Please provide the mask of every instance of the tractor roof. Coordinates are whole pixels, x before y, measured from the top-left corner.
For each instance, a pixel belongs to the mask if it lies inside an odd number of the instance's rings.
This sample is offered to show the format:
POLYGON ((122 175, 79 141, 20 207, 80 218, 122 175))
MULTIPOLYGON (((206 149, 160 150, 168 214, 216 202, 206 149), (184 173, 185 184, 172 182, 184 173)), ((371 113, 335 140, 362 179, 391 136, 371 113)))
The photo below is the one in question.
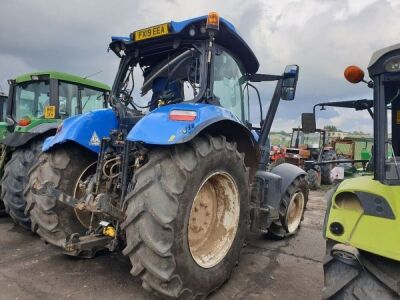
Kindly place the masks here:
POLYGON ((387 47, 383 48, 374 52, 371 58, 369 63, 368 68, 372 67, 382 56, 400 48, 400 43, 387 47))
POLYGON ((75 83, 83 85, 90 86, 94 88, 105 90, 110 90, 109 86, 103 83, 78 76, 66 73, 55 71, 38 71, 40 72, 36 72, 24 74, 19 76, 15 78, 16 83, 20 83, 30 81, 32 81, 32 76, 36 75, 41 76, 48 76, 51 78, 66 81, 75 83))
MULTIPOLYGON (((191 41, 196 40, 203 40, 208 38, 209 36, 207 32, 201 32, 201 28, 206 26, 207 16, 203 16, 199 17, 178 22, 172 21, 168 23, 159 25, 159 26, 168 25, 168 33, 145 39, 135 40, 135 32, 134 32, 128 37, 121 37, 113 36, 110 48, 118 55, 120 49, 126 49, 129 51, 139 51, 145 47, 167 42, 174 42, 178 39, 191 41), (190 29, 195 29, 195 36, 190 36, 189 33, 190 29)), ((255 55, 249 46, 242 38, 232 24, 224 18, 220 18, 220 24, 218 33, 216 35, 216 42, 230 51, 242 62, 246 72, 252 74, 257 72, 259 67, 259 63, 255 55)), ((155 26, 144 29, 150 30, 159 27, 155 26)))

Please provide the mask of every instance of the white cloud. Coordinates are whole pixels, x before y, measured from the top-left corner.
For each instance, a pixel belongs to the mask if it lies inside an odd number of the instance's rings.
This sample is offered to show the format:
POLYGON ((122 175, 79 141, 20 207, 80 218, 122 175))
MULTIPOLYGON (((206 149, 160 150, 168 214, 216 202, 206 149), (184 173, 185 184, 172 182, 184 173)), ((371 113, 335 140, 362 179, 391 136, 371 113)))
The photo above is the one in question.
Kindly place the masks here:
MULTIPOLYGON (((356 64, 365 68, 373 51, 399 41, 398 29, 400 25, 400 0, 317 0, 243 1, 239 0, 215 1, 210 0, 196 1, 175 0, 167 1, 148 0, 144 1, 104 0, 55 2, 48 0, 38 0, 34 2, 16 0, 1 2, 0 19, 0 64, 0 84, 4 87, 8 78, 33 70, 54 69, 85 75, 100 70, 104 71, 93 78, 112 84, 118 64, 118 59, 111 53, 107 54, 106 49, 112 35, 127 35, 136 29, 171 20, 180 20, 206 14, 214 9, 236 26, 259 58, 261 65, 260 72, 281 74, 286 64, 297 63, 301 68, 296 100, 290 104, 282 103, 274 126, 284 128, 297 127, 300 114, 311 110, 314 104, 321 101, 372 97, 370 90, 363 85, 351 85, 343 80, 343 70, 347 65, 356 64)), ((264 104, 271 96, 273 89, 272 85, 260 85, 264 104)), ((340 119, 331 120, 346 127, 352 121, 340 123, 340 119)), ((360 120, 359 126, 365 126, 360 120)))

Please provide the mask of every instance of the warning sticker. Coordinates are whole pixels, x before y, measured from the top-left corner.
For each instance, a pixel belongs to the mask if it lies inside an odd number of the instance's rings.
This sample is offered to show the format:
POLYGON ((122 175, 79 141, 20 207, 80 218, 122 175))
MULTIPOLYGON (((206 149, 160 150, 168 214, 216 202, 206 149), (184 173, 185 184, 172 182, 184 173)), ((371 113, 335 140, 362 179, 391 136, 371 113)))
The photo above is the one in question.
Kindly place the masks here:
POLYGON ((89 144, 93 146, 100 146, 101 143, 99 138, 96 132, 94 131, 90 140, 89 144))
POLYGON ((44 117, 47 119, 54 119, 55 117, 55 106, 45 106, 44 113, 44 117))

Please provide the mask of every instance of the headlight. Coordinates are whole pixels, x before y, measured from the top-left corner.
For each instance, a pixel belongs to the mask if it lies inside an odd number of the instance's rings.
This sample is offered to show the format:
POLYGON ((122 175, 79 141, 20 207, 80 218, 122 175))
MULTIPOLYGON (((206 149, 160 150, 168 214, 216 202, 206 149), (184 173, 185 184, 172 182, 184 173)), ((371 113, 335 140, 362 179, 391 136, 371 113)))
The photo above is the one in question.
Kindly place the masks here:
POLYGON ((386 62, 384 67, 387 72, 399 72, 400 70, 400 57, 395 57, 386 62))

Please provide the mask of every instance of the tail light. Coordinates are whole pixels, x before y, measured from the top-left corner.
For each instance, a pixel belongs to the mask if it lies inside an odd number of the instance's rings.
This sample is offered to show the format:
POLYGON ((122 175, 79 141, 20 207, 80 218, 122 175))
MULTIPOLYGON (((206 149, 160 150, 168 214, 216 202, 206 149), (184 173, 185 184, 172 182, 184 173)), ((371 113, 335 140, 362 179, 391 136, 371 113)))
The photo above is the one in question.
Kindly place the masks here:
POLYGON ((169 119, 175 121, 193 121, 196 119, 197 115, 198 114, 194 111, 182 110, 172 110, 169 115, 169 119))

